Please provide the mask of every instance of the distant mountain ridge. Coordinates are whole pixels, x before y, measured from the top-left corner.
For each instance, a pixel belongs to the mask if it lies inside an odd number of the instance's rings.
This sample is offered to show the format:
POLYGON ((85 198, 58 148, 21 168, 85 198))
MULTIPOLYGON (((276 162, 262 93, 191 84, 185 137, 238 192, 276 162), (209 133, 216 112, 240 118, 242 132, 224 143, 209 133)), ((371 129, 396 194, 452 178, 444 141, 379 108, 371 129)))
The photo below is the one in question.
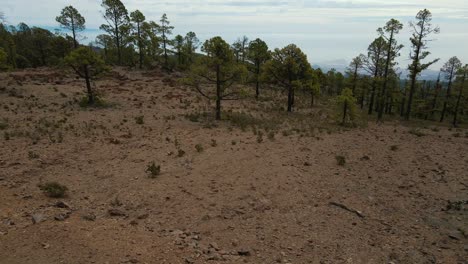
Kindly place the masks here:
MULTIPOLYGON (((332 69, 336 69, 335 70, 344 74, 350 62, 343 59, 339 59, 337 60, 327 61, 323 62, 319 62, 312 65, 313 68, 316 69, 320 68, 323 72, 327 72, 332 69)), ((420 80, 437 80, 439 73, 439 71, 429 69, 424 71, 423 71, 418 78, 420 80)), ((408 79, 409 71, 405 68, 401 68, 397 71, 402 73, 401 74, 401 79, 408 79)))

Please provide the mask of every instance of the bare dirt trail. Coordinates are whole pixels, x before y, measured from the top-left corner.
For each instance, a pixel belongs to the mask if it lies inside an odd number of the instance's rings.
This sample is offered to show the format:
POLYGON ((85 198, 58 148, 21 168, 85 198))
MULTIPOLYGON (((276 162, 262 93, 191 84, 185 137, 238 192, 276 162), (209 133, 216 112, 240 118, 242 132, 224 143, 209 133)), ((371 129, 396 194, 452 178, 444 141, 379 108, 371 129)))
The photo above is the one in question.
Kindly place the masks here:
MULTIPOLYGON (((48 70, 16 73, 0 82, 0 116, 8 125, 0 131, 10 136, 0 140, 0 263, 465 263, 468 258, 467 236, 468 216, 467 205, 461 205, 461 210, 447 210, 448 201, 464 201, 468 199, 468 141, 465 130, 455 131, 422 129, 424 135, 419 137, 397 122, 332 133, 318 132, 312 137, 277 133, 274 139, 265 138, 259 144, 258 135, 222 123, 210 128, 190 121, 182 116, 205 104, 191 91, 170 83, 162 76, 154 77, 133 73, 97 82, 106 99, 117 104, 107 109, 84 110, 71 100, 80 97, 83 88, 80 82, 69 77, 37 77, 50 74, 48 70), (68 196, 61 199, 47 198, 37 185, 49 181, 57 181, 69 187, 68 196), (147 178, 146 166, 153 161, 161 165, 161 174, 154 179, 147 178), (344 156, 346 163, 343 167, 337 164, 336 156, 344 156), (144 124, 137 124, 135 117, 144 116, 144 124), (195 145, 203 146, 203 151, 197 152, 195 145), (178 150, 186 152, 180 158, 178 150)), ((231 109, 243 108, 235 102, 230 105, 231 109)))

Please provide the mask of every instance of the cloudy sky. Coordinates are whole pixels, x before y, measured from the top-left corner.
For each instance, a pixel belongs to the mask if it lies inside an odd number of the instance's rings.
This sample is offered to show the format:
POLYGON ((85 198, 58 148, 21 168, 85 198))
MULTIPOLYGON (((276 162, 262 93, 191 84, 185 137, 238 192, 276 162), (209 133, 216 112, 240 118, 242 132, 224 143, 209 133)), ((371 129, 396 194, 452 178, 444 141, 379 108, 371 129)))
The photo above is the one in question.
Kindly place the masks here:
MULTIPOLYGON (((219 34, 231 43, 238 37, 244 35, 252 39, 259 37, 267 41, 271 48, 281 47, 294 42, 306 52, 312 64, 338 60, 349 60, 360 53, 365 53, 368 45, 376 36, 376 29, 382 26, 391 18, 399 19, 406 27, 398 37, 399 42, 405 45, 400 61, 401 67, 408 65, 409 43, 409 31, 408 22, 413 20, 419 10, 426 8, 433 12, 433 23, 440 26, 441 31, 430 44, 431 58, 440 58, 442 62, 432 68, 436 70, 452 56, 458 56, 464 63, 468 63, 468 0, 311 0, 135 0, 122 0, 129 12, 138 9, 142 11, 148 20, 158 20, 162 14, 166 12, 175 29, 173 33, 182 34, 192 30, 203 40, 219 34)), ((86 19, 87 32, 85 42, 92 41, 99 32, 98 28, 104 21, 101 14, 103 10, 99 0, 42 0, 38 1, 28 0, 0 0, 0 11, 4 12, 8 23, 13 24, 24 22, 31 26, 39 26, 51 29, 58 28, 55 18, 63 7, 70 4, 77 8, 86 19)))

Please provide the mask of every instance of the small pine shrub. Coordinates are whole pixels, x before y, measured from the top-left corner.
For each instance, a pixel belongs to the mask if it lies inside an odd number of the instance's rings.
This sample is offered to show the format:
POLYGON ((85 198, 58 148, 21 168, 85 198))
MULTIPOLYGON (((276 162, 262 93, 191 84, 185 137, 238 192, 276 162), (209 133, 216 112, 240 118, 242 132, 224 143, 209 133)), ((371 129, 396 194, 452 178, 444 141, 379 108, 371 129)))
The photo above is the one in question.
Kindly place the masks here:
POLYGON ((147 166, 146 172, 148 173, 150 178, 155 178, 159 175, 161 170, 161 166, 160 165, 156 165, 154 161, 147 166))
POLYGON ((36 153, 32 151, 29 151, 28 154, 29 159, 37 159, 39 158, 39 154, 36 153))
POLYGON ((217 141, 213 139, 211 141, 211 145, 212 147, 216 147, 217 145, 217 141))
POLYGON ((94 104, 91 104, 90 105, 88 96, 85 96, 81 98, 78 103, 80 107, 85 108, 90 107, 94 107, 103 108, 108 106, 107 103, 97 96, 94 97, 94 104))
POLYGON ((185 151, 180 149, 179 148, 177 156, 179 157, 183 157, 185 155, 185 151))
POLYGON ((139 116, 135 117, 135 120, 136 124, 142 125, 143 123, 144 125, 144 116, 139 116))
POLYGON ((49 182, 40 186, 40 189, 49 197, 56 198, 60 198, 64 197, 68 189, 65 185, 60 184, 56 182, 49 182))
POLYGON ((204 149, 202 145, 201 144, 197 144, 196 146, 195 144, 195 149, 198 150, 196 151, 200 153, 203 152, 204 149))
POLYGON ((287 130, 283 130, 285 131, 282 131, 282 135, 286 137, 291 135, 291 131, 287 130))
POLYGON ((419 129, 414 128, 410 130, 409 129, 409 133, 418 137, 422 137, 427 135, 419 129))
POLYGON ((262 131, 258 131, 257 136, 257 141, 258 143, 262 143, 263 141, 263 132, 262 131))
POLYGON ((270 131, 268 134, 268 138, 270 141, 274 141, 275 139, 275 132, 274 131, 270 131))
POLYGON ((342 92, 335 100, 336 109, 335 112, 335 118, 339 123, 340 125, 347 126, 353 126, 357 125, 357 122, 359 118, 359 113, 357 109, 356 99, 353 95, 352 90, 346 87, 342 92))
POLYGON ((4 129, 8 128, 8 123, 5 121, 0 121, 0 130, 6 130, 4 129))
POLYGON ((344 156, 338 155, 336 156, 335 156, 337 163, 340 166, 344 166, 346 164, 346 160, 344 156))

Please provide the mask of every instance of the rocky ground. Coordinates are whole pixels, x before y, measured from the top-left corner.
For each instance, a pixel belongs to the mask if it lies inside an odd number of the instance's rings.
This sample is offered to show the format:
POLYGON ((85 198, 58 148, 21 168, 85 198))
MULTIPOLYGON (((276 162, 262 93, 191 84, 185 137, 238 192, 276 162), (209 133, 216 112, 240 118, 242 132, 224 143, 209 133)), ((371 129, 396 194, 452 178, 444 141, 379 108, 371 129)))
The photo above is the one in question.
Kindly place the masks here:
POLYGON ((81 108, 78 104, 83 95, 83 81, 66 74, 46 69, 3 74, 0 78, 0 263, 316 263, 468 263, 468 156, 468 130, 424 125, 418 128, 394 122, 352 129, 339 128, 326 121, 327 111, 320 108, 286 115, 274 110, 284 101, 270 102, 269 98, 284 98, 267 93, 258 104, 253 100, 226 102, 225 109, 231 121, 214 122, 202 114, 212 106, 190 89, 177 84, 177 75, 167 76, 157 71, 141 73, 119 70, 95 84, 108 105, 101 108, 81 108), (40 187, 49 182, 57 182, 69 188, 64 198, 48 198, 40 187), (146 170, 153 163, 160 166, 161 173, 151 178, 146 170))

